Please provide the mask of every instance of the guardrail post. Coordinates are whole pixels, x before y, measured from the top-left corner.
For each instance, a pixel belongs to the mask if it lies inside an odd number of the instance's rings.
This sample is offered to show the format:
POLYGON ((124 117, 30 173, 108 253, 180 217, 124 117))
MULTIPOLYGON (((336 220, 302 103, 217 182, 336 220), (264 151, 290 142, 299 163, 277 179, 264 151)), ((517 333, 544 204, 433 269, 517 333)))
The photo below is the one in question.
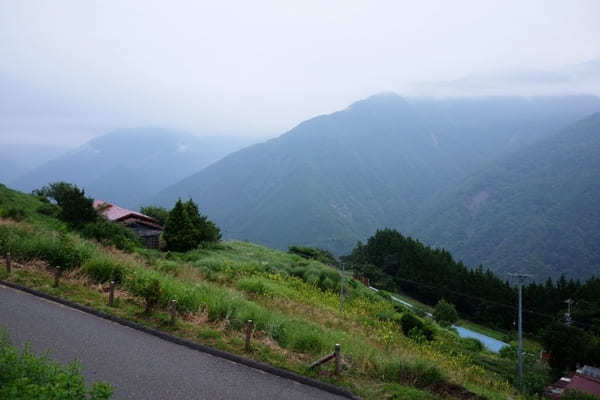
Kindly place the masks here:
POLYGON ((62 274, 62 270, 60 266, 56 266, 55 273, 54 286, 56 289, 59 285, 59 282, 62 274))
POLYGON ((340 344, 335 344, 334 356, 335 358, 335 375, 338 376, 340 372, 340 344))
POLYGON ((176 309, 177 301, 173 299, 171 302, 170 307, 170 315, 171 313, 170 325, 173 326, 175 325, 176 315, 176 309))
POLYGON ((11 272, 11 254, 12 253, 8 252, 6 254, 6 269, 8 274, 12 273, 11 272))
POLYGON ((248 320, 246 326, 246 334, 245 347, 245 351, 250 351, 250 342, 253 329, 253 322, 252 320, 248 320))
POLYGON ((110 281, 109 292, 109 306, 111 306, 111 308, 114 304, 114 297, 115 281, 110 281))

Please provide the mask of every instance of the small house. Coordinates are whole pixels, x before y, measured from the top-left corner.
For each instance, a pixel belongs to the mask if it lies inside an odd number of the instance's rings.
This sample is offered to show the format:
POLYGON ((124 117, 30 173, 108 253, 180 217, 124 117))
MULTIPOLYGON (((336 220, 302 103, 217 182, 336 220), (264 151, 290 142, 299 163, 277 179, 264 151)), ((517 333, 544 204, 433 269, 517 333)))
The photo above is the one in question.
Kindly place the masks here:
POLYGON ((93 206, 97 211, 111 222, 118 223, 134 231, 140 238, 145 247, 159 249, 159 238, 163 228, 155 218, 130 210, 118 206, 101 200, 94 200, 93 206))
POLYGON ((546 396, 555 399, 560 399, 566 390, 577 390, 596 397, 600 398, 600 368, 597 368, 589 366, 584 366, 583 368, 579 369, 572 373, 567 377, 563 377, 553 384, 546 388, 546 396))

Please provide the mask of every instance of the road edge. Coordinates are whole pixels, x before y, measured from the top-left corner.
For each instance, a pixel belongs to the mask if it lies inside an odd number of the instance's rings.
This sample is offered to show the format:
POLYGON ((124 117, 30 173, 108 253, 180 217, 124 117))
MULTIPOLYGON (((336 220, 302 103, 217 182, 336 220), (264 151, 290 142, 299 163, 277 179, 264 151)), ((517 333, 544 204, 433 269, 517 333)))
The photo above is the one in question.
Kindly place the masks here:
POLYGON ((358 396, 354 395, 351 391, 334 385, 316 380, 282 368, 276 367, 254 360, 198 343, 193 342, 156 329, 144 326, 129 320, 109 314, 99 310, 68 300, 8 281, 0 280, 0 284, 10 288, 22 291, 93 315, 154 336, 173 343, 187 347, 191 349, 209 354, 278 376, 292 380, 338 395, 354 400, 361 400, 358 396))

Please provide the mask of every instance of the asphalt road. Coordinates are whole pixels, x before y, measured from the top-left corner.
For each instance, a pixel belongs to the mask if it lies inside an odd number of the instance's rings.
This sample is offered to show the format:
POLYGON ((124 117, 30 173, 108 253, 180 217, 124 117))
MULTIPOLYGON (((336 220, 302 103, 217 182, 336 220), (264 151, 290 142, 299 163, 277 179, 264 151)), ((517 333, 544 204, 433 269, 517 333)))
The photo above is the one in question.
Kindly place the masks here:
POLYGON ((86 382, 107 381, 115 387, 114 399, 291 399, 338 399, 342 397, 284 378, 178 345, 124 326, 29 294, 0 285, 0 327, 7 327, 14 344, 29 343, 36 353, 44 353, 49 350, 52 358, 64 363, 79 359, 86 382))

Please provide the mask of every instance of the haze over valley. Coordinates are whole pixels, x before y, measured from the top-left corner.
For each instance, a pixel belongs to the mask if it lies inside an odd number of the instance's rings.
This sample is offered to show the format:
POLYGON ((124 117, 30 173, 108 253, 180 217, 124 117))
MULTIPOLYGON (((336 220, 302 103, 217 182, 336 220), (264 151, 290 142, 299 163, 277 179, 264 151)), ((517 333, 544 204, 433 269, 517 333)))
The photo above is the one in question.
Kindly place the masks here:
POLYGON ((564 275, 575 278, 588 278, 600 267, 594 202, 598 199, 597 132, 595 113, 600 112, 600 70, 598 5, 590 1, 569 7, 558 2, 514 2, 504 7, 475 2, 460 7, 447 4, 373 7, 361 2, 291 7, 264 4, 205 7, 172 6, 167 12, 156 4, 143 7, 141 2, 103 7, 66 2, 56 7, 18 3, 0 5, 0 23, 7 63, 0 65, 0 182, 26 193, 53 182, 66 181, 84 188, 87 195, 136 210, 149 204, 171 208, 178 198, 191 199, 220 227, 224 238, 246 240, 285 250, 292 245, 316 246, 341 256, 382 228, 391 227, 426 244, 445 248, 472 268, 481 264, 503 274, 516 268, 536 274, 537 280, 564 275), (159 30, 165 20, 177 21, 177 29, 159 30))

